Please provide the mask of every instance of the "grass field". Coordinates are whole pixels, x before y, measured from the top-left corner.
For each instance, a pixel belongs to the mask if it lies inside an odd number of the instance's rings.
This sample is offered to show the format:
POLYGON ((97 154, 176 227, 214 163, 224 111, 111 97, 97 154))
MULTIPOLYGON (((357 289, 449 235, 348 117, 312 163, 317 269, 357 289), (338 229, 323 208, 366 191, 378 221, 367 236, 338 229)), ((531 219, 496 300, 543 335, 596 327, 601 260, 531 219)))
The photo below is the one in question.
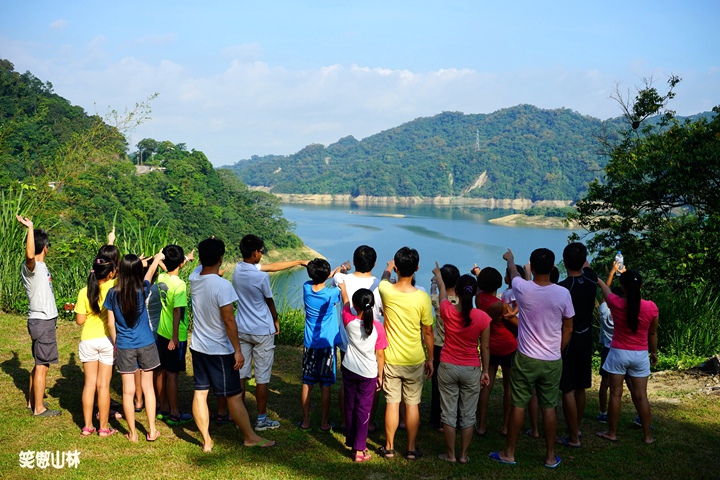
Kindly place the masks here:
MULTIPOLYGON (((543 442, 524 436, 520 439, 517 454, 518 465, 514 467, 497 464, 487 458, 488 452, 504 448, 504 438, 498 433, 500 389, 493 391, 488 435, 473 439, 469 465, 451 465, 436 459, 444 450, 443 436, 427 426, 429 404, 421 405, 422 424, 418 442, 425 456, 416 462, 410 462, 401 457, 387 461, 374 455, 370 462, 356 466, 343 446, 344 439, 340 434, 319 432, 319 413, 311 417, 314 429, 307 434, 294 426, 299 414, 301 348, 278 346, 271 385, 269 407, 271 416, 280 420, 282 428, 267 433, 267 437, 277 441, 278 447, 267 449, 243 448, 241 437, 233 425, 210 426, 215 445, 211 454, 202 454, 195 424, 172 428, 158 421, 161 438, 156 442, 131 444, 121 434, 126 432, 124 421, 110 421, 122 433, 110 438, 80 437, 82 422, 80 395, 83 383, 82 365, 76 359, 80 328, 69 320, 59 320, 60 364, 51 367, 48 378, 47 400, 52 408, 61 408, 64 412, 59 418, 33 419, 25 408, 28 379, 32 364, 25 317, 0 314, 0 478, 33 478, 51 476, 55 478, 245 478, 262 479, 285 478, 384 479, 407 478, 581 478, 585 479, 626 478, 720 478, 720 402, 718 397, 698 393, 697 384, 682 384, 682 375, 660 375, 650 380, 656 443, 648 446, 642 444, 640 431, 629 427, 635 413, 628 399, 624 401, 618 442, 613 444, 591 435, 603 426, 594 420, 597 410, 597 388, 588 391, 588 407, 582 423, 583 449, 556 448, 563 461, 556 472, 543 468, 543 442), (20 451, 80 452, 78 469, 24 469, 19 466, 20 451)), ((192 377, 181 375, 181 408, 189 412, 192 396, 192 377)), ((120 401, 120 378, 115 374, 112 385, 112 398, 120 401)), ((371 449, 383 443, 384 434, 380 430, 370 436, 371 449)), ((256 414, 252 386, 246 402, 252 419, 256 414)), ((397 448, 404 452, 405 434, 399 431, 396 440, 397 448)), ((141 437, 147 424, 144 412, 138 418, 141 437)), ((314 391, 313 410, 319 411, 319 391, 314 391)), ((334 405, 330 417, 337 423, 340 415, 334 405)), ((376 421, 382 425, 382 403, 376 421)), ((561 414, 559 433, 565 432, 561 414)), ((429 381, 424 396, 429 399, 429 381)), ((337 385, 333 390, 333 403, 337 392, 337 385)))

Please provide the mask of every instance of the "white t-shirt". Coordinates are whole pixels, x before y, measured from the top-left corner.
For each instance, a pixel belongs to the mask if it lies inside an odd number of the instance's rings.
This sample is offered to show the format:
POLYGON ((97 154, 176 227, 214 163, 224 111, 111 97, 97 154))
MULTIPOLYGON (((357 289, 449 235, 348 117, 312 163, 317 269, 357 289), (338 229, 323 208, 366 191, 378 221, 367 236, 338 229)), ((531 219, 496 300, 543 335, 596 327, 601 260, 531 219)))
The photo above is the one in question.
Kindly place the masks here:
POLYGON ((378 376, 378 368, 376 354, 376 350, 386 349, 387 345, 387 340, 383 325, 376 320, 373 320, 373 330, 370 335, 366 335, 362 320, 352 313, 348 307, 345 307, 341 316, 345 325, 344 330, 346 329, 349 341, 347 352, 344 358, 342 366, 352 372, 365 378, 374 378, 378 376))
POLYGON ((29 270, 25 262, 22 265, 22 280, 29 302, 28 318, 34 319, 49 320, 59 316, 52 286, 52 279, 45 262, 36 261, 33 272, 29 270))
POLYGON ((276 331, 271 312, 266 302, 266 298, 272 298, 269 275, 261 270, 260 264, 252 264, 245 262, 239 262, 234 270, 232 278, 232 285, 238 299, 238 308, 235 316, 239 333, 255 335, 274 335, 276 331))
MULTIPOLYGON (((352 297, 357 290, 364 288, 371 290, 374 294, 375 304, 373 308, 373 312, 374 320, 378 321, 382 323, 382 302, 379 294, 378 287, 380 280, 373 276, 363 277, 351 274, 336 273, 333 279, 334 285, 338 286, 344 283, 349 300, 350 300, 352 313, 357 314, 352 306, 352 297)), ((348 338, 345 329, 342 323, 342 315, 338 315, 340 336, 342 343, 338 346, 343 352, 347 352, 348 338)), ((342 303, 338 306, 342 310, 342 303)))
POLYGON ((198 266, 189 276, 192 303, 194 316, 193 331, 190 348, 197 352, 213 355, 220 355, 233 354, 234 350, 229 338, 220 312, 220 308, 237 301, 237 296, 230 282, 215 274, 199 275, 202 267, 198 266))

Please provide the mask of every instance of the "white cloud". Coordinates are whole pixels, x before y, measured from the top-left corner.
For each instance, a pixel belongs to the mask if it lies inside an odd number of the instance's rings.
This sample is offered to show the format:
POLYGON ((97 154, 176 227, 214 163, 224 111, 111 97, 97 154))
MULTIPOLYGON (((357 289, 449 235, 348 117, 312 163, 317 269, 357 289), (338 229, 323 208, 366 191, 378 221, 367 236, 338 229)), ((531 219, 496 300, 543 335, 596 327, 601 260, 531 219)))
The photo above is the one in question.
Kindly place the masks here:
POLYGON ((68 22, 61 18, 50 23, 49 28, 52 30, 64 30, 68 24, 68 22))

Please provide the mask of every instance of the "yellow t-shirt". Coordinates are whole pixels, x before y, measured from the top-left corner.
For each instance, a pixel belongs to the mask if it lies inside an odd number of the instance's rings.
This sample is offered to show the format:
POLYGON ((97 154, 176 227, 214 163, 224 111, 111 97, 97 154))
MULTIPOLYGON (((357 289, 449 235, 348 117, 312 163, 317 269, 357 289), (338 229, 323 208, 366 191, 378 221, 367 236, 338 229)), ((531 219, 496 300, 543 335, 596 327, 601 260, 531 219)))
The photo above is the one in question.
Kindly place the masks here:
POLYGON ((113 279, 100 284, 100 293, 99 297, 100 313, 96 315, 91 309, 87 294, 87 287, 82 288, 79 293, 74 312, 80 314, 86 315, 86 320, 83 326, 81 334, 81 341, 111 336, 110 335, 107 324, 107 309, 103 307, 104 300, 110 288, 114 287, 117 279, 113 279))
POLYGON ((422 340, 422 325, 433 326, 433 311, 430 297, 426 292, 419 290, 412 292, 400 292, 388 280, 382 280, 378 287, 382 300, 385 319, 385 328, 389 347, 385 351, 386 363, 393 365, 411 366, 420 364, 425 362, 426 358, 422 340))

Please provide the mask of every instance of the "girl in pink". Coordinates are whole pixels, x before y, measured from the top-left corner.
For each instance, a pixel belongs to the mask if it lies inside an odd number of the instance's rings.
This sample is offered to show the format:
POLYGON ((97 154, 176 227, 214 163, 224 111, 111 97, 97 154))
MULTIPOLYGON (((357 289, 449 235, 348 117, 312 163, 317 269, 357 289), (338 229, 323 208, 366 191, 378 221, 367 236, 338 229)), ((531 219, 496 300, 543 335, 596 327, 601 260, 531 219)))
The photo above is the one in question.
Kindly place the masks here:
POLYGON ((351 310, 345 284, 340 285, 344 305, 342 316, 348 339, 348 344, 341 368, 343 383, 345 407, 346 437, 345 444, 354 450, 354 462, 364 462, 372 459, 367 449, 367 434, 370 421, 370 415, 375 392, 382 389, 382 374, 384 367, 384 350, 388 345, 383 325, 374 319, 373 311, 375 296, 371 290, 363 288, 359 289, 353 294, 352 301, 353 309, 351 310))
POLYGON ((489 365, 490 317, 483 311, 473 308, 473 300, 477 291, 477 281, 473 275, 462 275, 455 286, 455 292, 460 301, 458 305, 454 305, 447 300, 447 294, 439 269, 436 262, 435 274, 439 290, 440 314, 445 324, 445 341, 441 354, 438 376, 441 404, 441 416, 446 444, 446 453, 439 455, 440 460, 451 462, 469 463, 468 451, 476 419, 476 408, 481 387, 486 387, 489 383, 489 365), (460 427, 462 451, 458 458, 455 454, 456 426, 460 427), (478 355, 478 342, 481 347, 482 364, 478 355))
POLYGON ((616 431, 621 409, 621 399, 625 374, 629 375, 632 399, 641 418, 644 436, 644 442, 649 444, 655 442, 650 433, 651 419, 650 406, 647 397, 647 383, 650 372, 650 366, 657 364, 657 342, 658 308, 654 302, 642 299, 640 293, 642 278, 637 271, 625 271, 620 277, 620 283, 627 298, 622 298, 612 293, 608 285, 600 280, 599 284, 613 318, 615 327, 609 353, 602 367, 608 372, 610 379, 610 401, 608 417, 609 429, 596 435, 611 441, 617 441, 616 431))

